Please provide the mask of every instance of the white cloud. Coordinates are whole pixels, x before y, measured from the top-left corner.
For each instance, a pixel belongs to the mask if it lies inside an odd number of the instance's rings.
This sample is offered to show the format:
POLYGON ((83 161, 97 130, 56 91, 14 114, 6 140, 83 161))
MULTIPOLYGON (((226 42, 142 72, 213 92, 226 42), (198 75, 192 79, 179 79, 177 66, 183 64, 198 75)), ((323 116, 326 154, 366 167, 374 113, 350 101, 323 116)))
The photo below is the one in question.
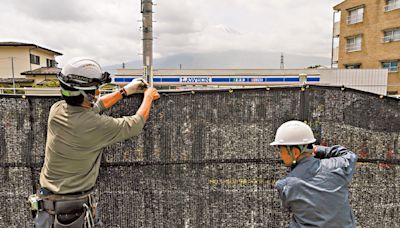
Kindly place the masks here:
MULTIPOLYGON (((154 0, 157 5, 154 9, 155 13, 153 19, 157 21, 154 25, 154 32, 155 40, 154 47, 155 57, 160 57, 182 53, 193 53, 216 52, 226 50, 264 51, 289 53, 303 55, 315 55, 329 57, 331 40, 332 20, 332 7, 342 1, 336 0, 326 1, 294 0, 199 0, 195 1, 177 0, 160 1, 154 0)), ((141 17, 139 0, 71 0, 65 1, 43 0, 32 1, 14 0, 4 0, 0 12, 1 41, 17 41, 33 43, 64 53, 61 63, 75 56, 88 56, 99 60, 102 65, 118 64, 123 62, 142 59, 137 53, 141 53, 141 34, 139 30, 141 17)))

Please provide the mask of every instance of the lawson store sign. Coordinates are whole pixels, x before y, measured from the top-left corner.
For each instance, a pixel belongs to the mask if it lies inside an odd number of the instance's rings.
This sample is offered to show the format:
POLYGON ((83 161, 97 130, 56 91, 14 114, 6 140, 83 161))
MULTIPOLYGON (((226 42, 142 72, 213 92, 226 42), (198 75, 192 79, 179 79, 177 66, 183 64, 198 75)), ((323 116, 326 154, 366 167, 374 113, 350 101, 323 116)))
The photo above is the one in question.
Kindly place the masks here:
MULTIPOLYGON (((225 85, 229 84, 242 85, 250 85, 277 84, 288 84, 292 83, 295 84, 300 82, 299 76, 153 76, 153 83, 159 85, 208 85, 225 85)), ((117 76, 113 78, 113 83, 127 83, 138 77, 126 76, 117 76)), ((320 82, 320 75, 307 75, 307 83, 316 83, 320 82)))

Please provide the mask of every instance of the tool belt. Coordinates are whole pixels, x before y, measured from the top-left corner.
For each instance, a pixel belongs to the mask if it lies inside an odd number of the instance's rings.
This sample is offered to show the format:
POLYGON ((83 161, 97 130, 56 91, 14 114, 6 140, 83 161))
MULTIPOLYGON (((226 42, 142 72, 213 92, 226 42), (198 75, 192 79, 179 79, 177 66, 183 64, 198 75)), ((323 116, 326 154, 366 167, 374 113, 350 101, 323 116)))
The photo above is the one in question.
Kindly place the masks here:
POLYGON ((94 196, 90 192, 83 194, 76 194, 60 195, 55 194, 43 195, 38 193, 30 196, 29 201, 31 204, 31 211, 35 214, 41 211, 44 211, 51 215, 54 219, 53 226, 55 228, 77 228, 88 227, 86 228, 94 227, 95 223, 96 213, 96 204, 94 196))

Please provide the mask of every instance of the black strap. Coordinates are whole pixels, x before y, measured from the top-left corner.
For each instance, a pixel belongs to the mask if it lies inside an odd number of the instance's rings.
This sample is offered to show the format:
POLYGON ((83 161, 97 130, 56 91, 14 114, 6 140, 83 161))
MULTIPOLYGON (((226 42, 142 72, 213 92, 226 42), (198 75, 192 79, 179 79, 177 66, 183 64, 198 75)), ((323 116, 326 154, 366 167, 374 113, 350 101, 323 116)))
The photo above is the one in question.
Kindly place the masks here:
POLYGON ((59 73, 59 78, 61 78, 64 82, 69 84, 73 86, 88 87, 94 86, 98 86, 98 85, 111 82, 111 78, 109 73, 108 72, 104 72, 101 79, 93 78, 88 78, 84 76, 72 74, 65 75, 60 72, 59 73), (79 80, 85 82, 83 83, 79 83, 74 80, 79 80))
POLYGON ((93 192, 94 188, 94 187, 88 190, 84 191, 71 193, 61 194, 57 194, 43 187, 41 187, 40 190, 40 195, 47 196, 51 195, 64 196, 75 196, 86 195, 92 192, 93 192))

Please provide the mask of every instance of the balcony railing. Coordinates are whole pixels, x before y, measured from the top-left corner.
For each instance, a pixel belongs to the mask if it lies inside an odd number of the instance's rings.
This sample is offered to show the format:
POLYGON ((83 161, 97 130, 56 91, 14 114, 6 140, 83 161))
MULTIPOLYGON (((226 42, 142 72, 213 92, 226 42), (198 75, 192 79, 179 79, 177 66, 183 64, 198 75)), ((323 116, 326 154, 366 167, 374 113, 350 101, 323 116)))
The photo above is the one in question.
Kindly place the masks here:
POLYGON ((346 50, 347 52, 360 51, 361 49, 361 44, 349 44, 347 45, 346 46, 346 50))
POLYGON ((395 34, 397 35, 387 36, 383 37, 383 42, 385 43, 397 41, 400 41, 400 34, 395 34))
POLYGON ((399 9, 400 7, 400 1, 395 1, 385 6, 384 9, 385 12, 390 11, 397 9, 399 9))
POLYGON ((387 71, 393 73, 394 72, 398 72, 398 66, 396 65, 392 66, 385 67, 385 66, 382 68, 387 69, 389 70, 387 71))
POLYGON ((359 14, 355 15, 349 16, 347 18, 347 24, 353 24, 358 23, 363 21, 363 14, 359 14))

